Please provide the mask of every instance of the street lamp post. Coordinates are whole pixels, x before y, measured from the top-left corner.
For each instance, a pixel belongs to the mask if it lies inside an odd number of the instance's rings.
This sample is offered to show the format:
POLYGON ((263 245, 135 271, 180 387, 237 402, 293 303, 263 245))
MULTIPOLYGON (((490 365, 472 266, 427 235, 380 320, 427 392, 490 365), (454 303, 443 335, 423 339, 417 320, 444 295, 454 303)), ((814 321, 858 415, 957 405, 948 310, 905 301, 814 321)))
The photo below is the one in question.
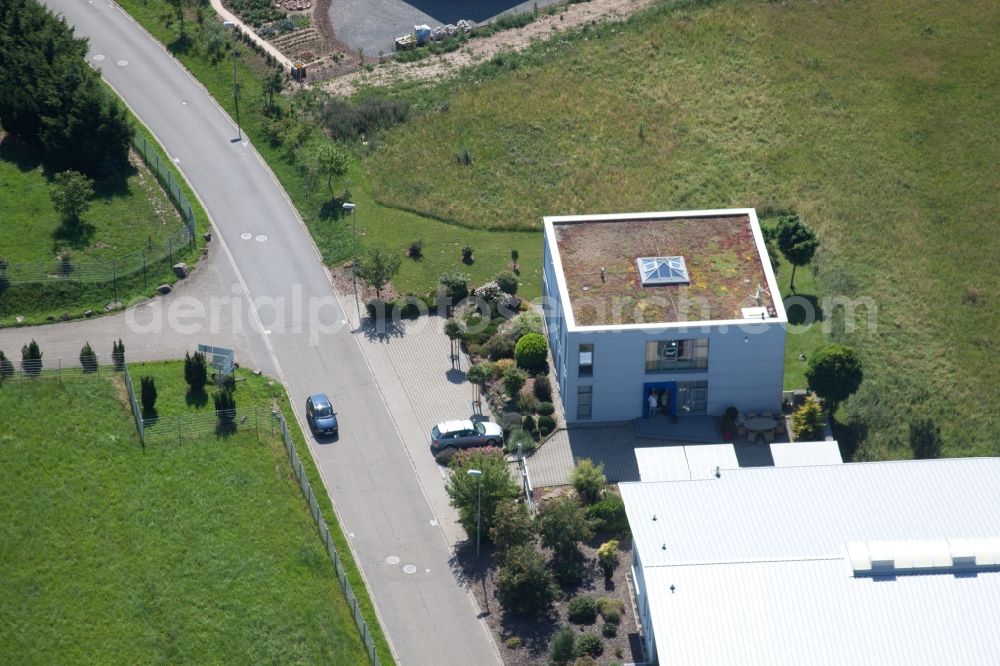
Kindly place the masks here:
POLYGON ((467 475, 476 478, 477 482, 477 523, 476 546, 476 559, 479 559, 480 551, 481 519, 481 482, 482 470, 471 469, 467 471, 467 475))
POLYGON ((238 132, 238 141, 242 140, 238 102, 239 96, 239 85, 237 81, 236 61, 238 54, 236 45, 234 42, 232 49, 233 79, 233 92, 237 126, 238 132))
POLYGON ((357 312, 360 326, 361 318, 356 277, 357 246, 356 239, 356 204, 348 202, 344 202, 342 206, 343 210, 351 212, 352 222, 352 239, 353 247, 352 276, 353 286, 357 312))

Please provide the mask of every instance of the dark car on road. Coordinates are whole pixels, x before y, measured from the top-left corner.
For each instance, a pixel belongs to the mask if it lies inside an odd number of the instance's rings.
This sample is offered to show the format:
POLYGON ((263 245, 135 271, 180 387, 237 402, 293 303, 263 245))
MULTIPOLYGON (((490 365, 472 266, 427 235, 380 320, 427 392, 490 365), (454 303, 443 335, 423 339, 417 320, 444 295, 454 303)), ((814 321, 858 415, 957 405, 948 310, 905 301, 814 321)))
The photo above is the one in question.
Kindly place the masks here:
POLYGON ((306 418, 309 426, 313 433, 318 434, 328 434, 332 435, 338 433, 338 421, 330 401, 325 394, 316 394, 309 397, 306 402, 306 418))
POLYGON ((431 449, 436 455, 450 449, 453 451, 466 448, 503 445, 503 432, 500 426, 495 423, 486 421, 454 420, 437 424, 431 431, 431 449))

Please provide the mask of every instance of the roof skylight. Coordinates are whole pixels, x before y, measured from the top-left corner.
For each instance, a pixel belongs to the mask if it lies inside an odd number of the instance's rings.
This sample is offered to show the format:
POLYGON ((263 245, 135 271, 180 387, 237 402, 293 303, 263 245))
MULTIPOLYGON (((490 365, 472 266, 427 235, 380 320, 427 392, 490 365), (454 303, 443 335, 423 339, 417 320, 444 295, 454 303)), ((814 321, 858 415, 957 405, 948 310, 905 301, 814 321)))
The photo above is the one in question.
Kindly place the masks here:
POLYGON ((680 256, 670 257, 639 257, 636 261, 641 281, 644 286, 672 284, 689 284, 690 281, 684 258, 680 256))

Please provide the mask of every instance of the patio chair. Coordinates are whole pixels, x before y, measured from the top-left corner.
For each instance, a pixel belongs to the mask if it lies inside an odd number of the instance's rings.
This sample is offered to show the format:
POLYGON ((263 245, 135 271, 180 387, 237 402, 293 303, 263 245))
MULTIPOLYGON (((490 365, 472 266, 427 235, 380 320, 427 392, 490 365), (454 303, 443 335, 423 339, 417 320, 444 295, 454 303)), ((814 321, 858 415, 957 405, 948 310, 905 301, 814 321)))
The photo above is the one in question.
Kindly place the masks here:
POLYGON ((746 428, 742 425, 738 425, 737 430, 737 435, 742 438, 744 438, 747 436, 747 432, 746 428))
POLYGON ((770 430, 763 432, 764 439, 768 443, 773 443, 775 439, 774 431, 770 430))
POLYGON ((777 425, 775 429, 776 433, 782 435, 786 433, 786 422, 784 418, 780 418, 777 425))
POLYGON ((770 412, 764 412, 762 415, 763 417, 768 418, 774 419, 774 417, 772 413, 770 412))

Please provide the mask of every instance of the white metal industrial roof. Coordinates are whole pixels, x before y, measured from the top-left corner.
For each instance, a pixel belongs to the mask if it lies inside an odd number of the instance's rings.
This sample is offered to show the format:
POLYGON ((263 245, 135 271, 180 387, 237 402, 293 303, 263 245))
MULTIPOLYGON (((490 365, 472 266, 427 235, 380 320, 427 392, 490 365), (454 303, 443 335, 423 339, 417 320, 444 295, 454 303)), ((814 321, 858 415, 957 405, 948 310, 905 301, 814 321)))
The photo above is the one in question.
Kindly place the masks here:
POLYGON ((774 465, 780 467, 839 464, 843 463, 838 442, 831 440, 826 441, 779 443, 771 443, 770 448, 774 465))
POLYGON ((642 569, 642 579, 659 663, 692 666, 728 664, 919 665, 1000 664, 1000 567, 988 567, 972 572, 947 566, 941 540, 946 540, 951 558, 961 558, 977 544, 989 544, 1000 532, 1000 457, 723 470, 708 480, 620 484, 642 569), (862 549, 872 561, 883 551, 911 556, 935 571, 923 574, 901 568, 884 575, 854 571, 862 549))
POLYGON ((644 569, 652 626, 660 665, 707 666, 802 666, 807 665, 840 666, 976 666, 1000 664, 1000 571, 965 576, 945 574, 899 576, 895 578, 852 577, 842 558, 830 559, 657 567, 644 569))
POLYGON ((673 481, 697 479, 707 479, 715 476, 717 466, 720 470, 740 468, 733 444, 724 444, 683 445, 634 448, 640 478, 643 482, 656 481, 673 481))

